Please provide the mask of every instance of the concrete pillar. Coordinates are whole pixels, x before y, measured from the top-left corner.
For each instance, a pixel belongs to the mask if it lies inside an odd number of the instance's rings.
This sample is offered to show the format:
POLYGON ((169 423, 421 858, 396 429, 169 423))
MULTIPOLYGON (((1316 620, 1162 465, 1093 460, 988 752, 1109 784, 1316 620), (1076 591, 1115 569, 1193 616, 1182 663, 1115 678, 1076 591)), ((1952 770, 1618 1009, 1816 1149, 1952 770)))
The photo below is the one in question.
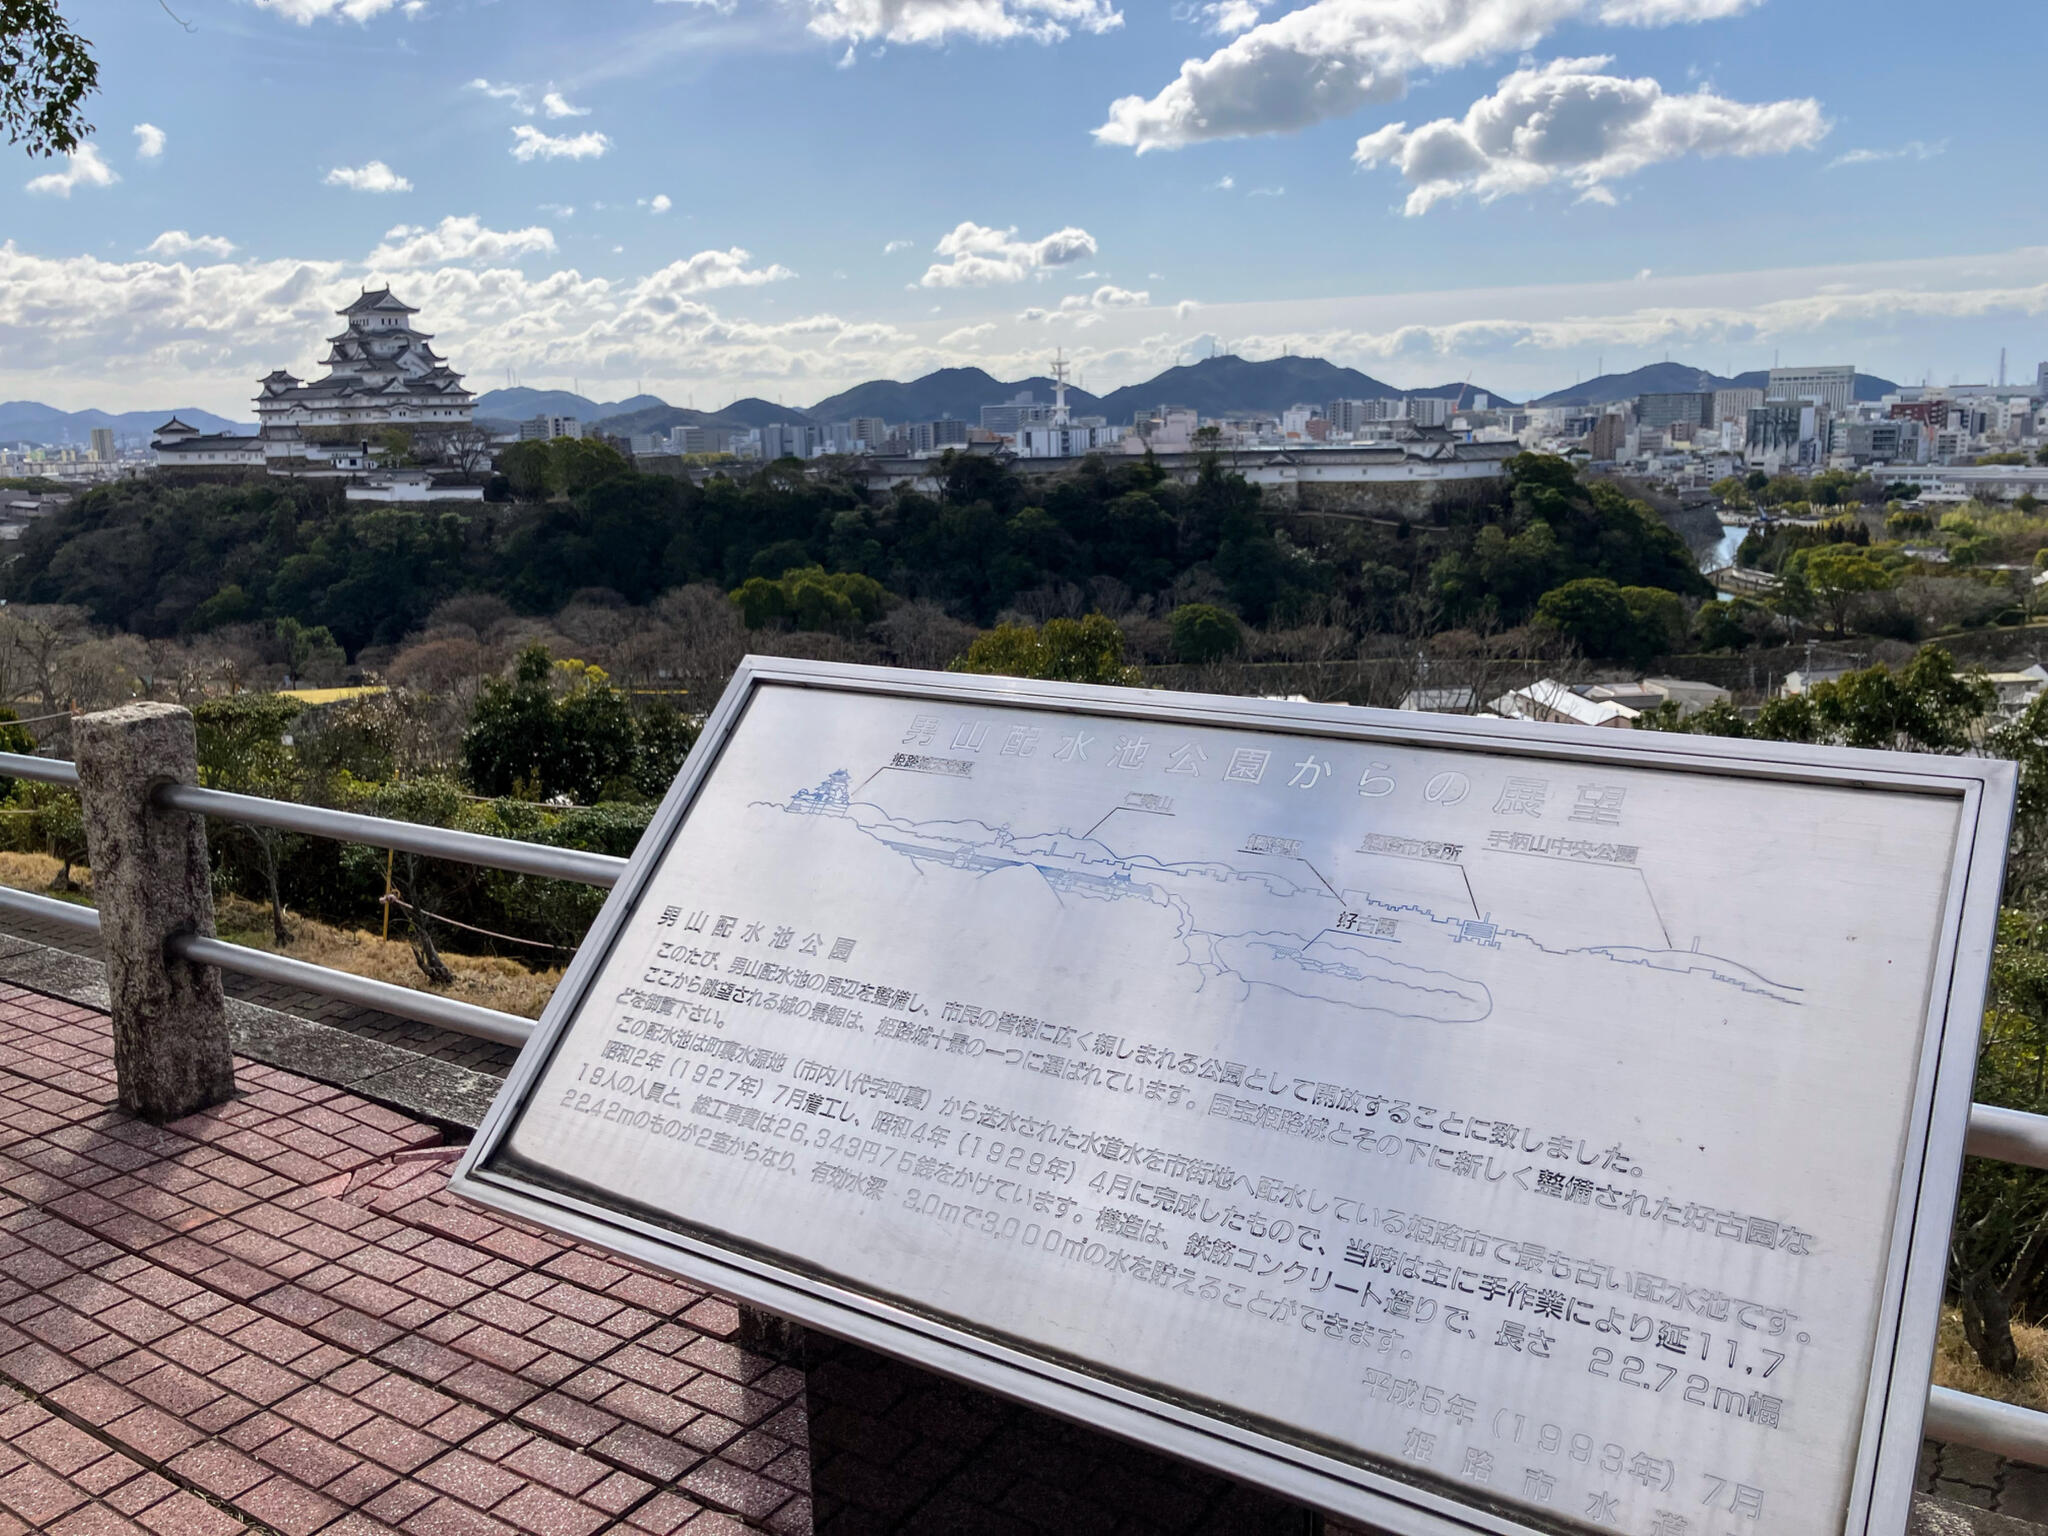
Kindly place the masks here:
POLYGON ((161 783, 197 783, 196 736, 191 712, 171 704, 139 703, 78 718, 72 725, 85 832, 106 957, 120 1106, 159 1124, 227 1100, 236 1090, 220 972, 166 957, 165 940, 176 933, 216 936, 203 817, 153 806, 150 793, 161 783))

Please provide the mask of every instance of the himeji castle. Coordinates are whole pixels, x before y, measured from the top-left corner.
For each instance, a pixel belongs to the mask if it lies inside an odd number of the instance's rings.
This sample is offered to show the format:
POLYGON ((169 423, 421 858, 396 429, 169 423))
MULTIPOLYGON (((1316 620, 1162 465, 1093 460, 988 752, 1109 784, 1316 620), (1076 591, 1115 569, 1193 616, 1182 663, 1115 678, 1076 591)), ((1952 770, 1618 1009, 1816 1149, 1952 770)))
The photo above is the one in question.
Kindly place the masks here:
MULTIPOLYGON (((155 460, 160 468, 264 470, 275 475, 354 478, 379 470, 376 449, 390 428, 407 432, 416 451, 432 455, 439 437, 471 428, 474 397, 412 319, 420 312, 385 288, 364 292, 338 313, 347 323, 341 332, 326 339, 325 376, 307 383, 281 368, 259 380, 256 434, 206 434, 174 418, 154 433, 155 460)), ((437 486, 433 496, 477 494, 437 486)), ((425 479, 416 475, 397 475, 389 479, 425 479)))
POLYGON ((360 438, 389 427, 447 429, 469 425, 474 398, 444 358, 431 349, 431 336, 414 328, 412 317, 420 312, 385 288, 365 293, 338 313, 348 323, 340 333, 327 339, 330 351, 322 361, 326 377, 305 384, 281 368, 262 379, 255 404, 261 428, 336 429, 360 438))

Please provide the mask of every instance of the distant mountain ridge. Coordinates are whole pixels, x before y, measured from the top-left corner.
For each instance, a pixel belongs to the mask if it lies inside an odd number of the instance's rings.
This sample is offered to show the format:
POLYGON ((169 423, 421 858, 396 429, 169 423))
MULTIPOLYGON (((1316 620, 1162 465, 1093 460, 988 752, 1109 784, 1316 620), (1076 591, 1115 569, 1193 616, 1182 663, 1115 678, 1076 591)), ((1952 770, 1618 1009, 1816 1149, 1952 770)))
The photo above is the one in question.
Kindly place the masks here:
MULTIPOLYGON (((891 423, 951 418, 978 424, 983 406, 1011 404, 1022 393, 1043 406, 1053 403, 1054 381, 1045 375, 1004 382, 977 367, 941 369, 911 381, 871 380, 802 408, 748 398, 711 412, 675 407, 649 395, 607 405, 564 391, 496 390, 478 398, 478 417, 507 423, 545 413, 571 415, 618 435, 664 432, 678 425, 760 426, 776 422, 821 424, 874 416, 891 423)), ((1069 408, 1076 415, 1100 415, 1119 426, 1161 406, 1191 408, 1208 417, 1240 412, 1276 414, 1295 404, 1324 404, 1338 398, 1470 397, 1485 393, 1493 403, 1510 403, 1507 398, 1478 384, 1452 383, 1406 390, 1319 358, 1292 356, 1256 361, 1221 355, 1168 370, 1152 379, 1099 397, 1071 384, 1066 391, 1069 408)))
MULTIPOLYGON (((1531 407, 1592 406, 1626 401, 1648 393, 1684 393, 1724 389, 1762 389, 1767 386, 1769 370, 1751 370, 1732 377, 1721 377, 1707 370, 1668 361, 1647 365, 1627 373, 1603 375, 1529 401, 1531 407)), ((1854 399, 1871 403, 1900 388, 1894 381, 1858 372, 1855 376, 1854 399)))
POLYGON ((254 423, 237 423, 196 407, 111 413, 93 409, 68 412, 33 401, 0 402, 0 443, 26 442, 48 446, 70 443, 88 446, 93 428, 111 428, 118 438, 146 437, 174 416, 206 432, 255 432, 254 423))
MULTIPOLYGON (((603 403, 570 391, 518 387, 486 391, 474 404, 478 419, 504 427, 543 414, 568 415, 617 435, 664 433, 681 424, 753 429, 776 422, 821 424, 876 416, 892 424, 949 418, 978 424, 982 406, 1007 404, 1026 391, 1037 404, 1051 404, 1055 385, 1044 375, 1004 383, 980 368, 946 368, 913 380, 870 380, 803 408, 748 397, 711 412, 676 406, 648 393, 603 403)), ((1475 381, 1404 389, 1321 358, 1294 355, 1256 361, 1223 354, 1169 369, 1149 380, 1097 396, 1070 384, 1066 396, 1074 415, 1098 415, 1119 426, 1162 406, 1189 408, 1212 418, 1239 412, 1277 414, 1295 404, 1326 404, 1333 399, 1472 398, 1484 393, 1492 405, 1511 405, 1510 398, 1475 381)), ((111 414, 94 410, 66 412, 35 402, 0 402, 0 443, 85 444, 93 427, 110 426, 122 437, 146 436, 174 414, 205 431, 255 430, 195 407, 111 414)), ((1730 378, 1668 360, 1619 374, 1608 374, 1529 400, 1531 407, 1592 406, 1630 400, 1639 394, 1766 386, 1768 370, 1752 370, 1730 378)), ((1874 402, 1900 386, 1879 375, 1856 374, 1855 399, 1874 402)))
POLYGON ((639 394, 617 402, 598 403, 573 392, 560 390, 539 390, 522 386, 488 391, 476 398, 473 409, 476 416, 499 420, 526 420, 542 414, 574 416, 582 421, 592 421, 653 406, 665 406, 666 402, 653 395, 639 394))

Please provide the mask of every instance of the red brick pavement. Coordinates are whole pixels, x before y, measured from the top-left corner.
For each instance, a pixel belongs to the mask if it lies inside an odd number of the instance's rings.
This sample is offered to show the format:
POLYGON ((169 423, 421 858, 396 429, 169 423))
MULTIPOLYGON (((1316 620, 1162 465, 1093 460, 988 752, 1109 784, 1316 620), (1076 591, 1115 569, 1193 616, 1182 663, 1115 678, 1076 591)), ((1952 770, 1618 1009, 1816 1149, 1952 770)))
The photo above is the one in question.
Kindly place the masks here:
POLYGON ((35 1530, 63 1536, 230 1536, 234 1533, 442 1536, 658 1536, 811 1530, 802 1375, 739 1347, 733 1304, 457 1201, 444 1191, 452 1153, 431 1129, 348 1095, 257 1064, 238 1062, 242 1095, 232 1103, 159 1129, 117 1112, 105 1015, 0 985, 0 1536, 35 1530))

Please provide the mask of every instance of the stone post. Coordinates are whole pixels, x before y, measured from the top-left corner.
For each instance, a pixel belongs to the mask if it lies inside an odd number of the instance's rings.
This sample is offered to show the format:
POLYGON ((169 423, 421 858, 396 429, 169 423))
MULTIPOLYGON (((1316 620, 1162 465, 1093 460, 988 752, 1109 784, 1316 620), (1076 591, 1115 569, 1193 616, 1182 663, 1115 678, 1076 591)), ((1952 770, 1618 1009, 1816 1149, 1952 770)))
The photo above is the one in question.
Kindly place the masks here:
POLYGON ((204 818, 155 806, 150 795, 159 784, 197 782, 196 735, 191 712, 171 704, 139 703, 81 717, 72 724, 84 826, 105 951, 120 1106, 158 1124, 193 1113, 232 1097, 235 1081, 220 973, 166 956, 165 940, 176 933, 216 936, 204 818))

